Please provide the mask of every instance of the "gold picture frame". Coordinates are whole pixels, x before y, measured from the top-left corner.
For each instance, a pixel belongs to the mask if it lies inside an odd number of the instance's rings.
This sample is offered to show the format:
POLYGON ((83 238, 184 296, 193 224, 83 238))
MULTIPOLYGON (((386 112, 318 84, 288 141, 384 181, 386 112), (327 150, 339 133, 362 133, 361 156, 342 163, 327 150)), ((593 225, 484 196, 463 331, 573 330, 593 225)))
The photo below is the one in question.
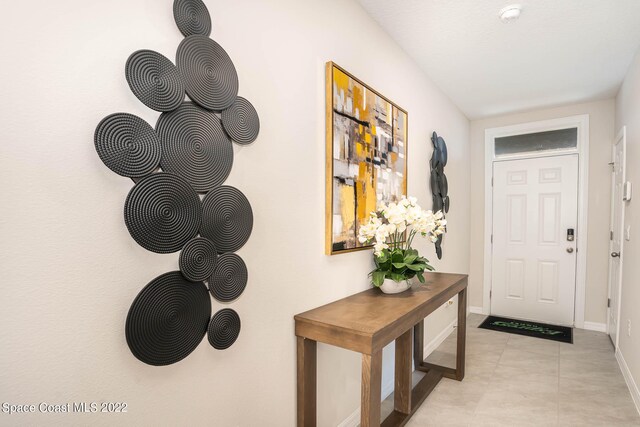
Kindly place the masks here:
POLYGON ((408 112, 336 64, 330 61, 326 63, 326 179, 325 222, 325 254, 332 255, 369 249, 372 245, 363 245, 357 240, 359 226, 376 207, 379 201, 396 201, 407 194, 408 112))

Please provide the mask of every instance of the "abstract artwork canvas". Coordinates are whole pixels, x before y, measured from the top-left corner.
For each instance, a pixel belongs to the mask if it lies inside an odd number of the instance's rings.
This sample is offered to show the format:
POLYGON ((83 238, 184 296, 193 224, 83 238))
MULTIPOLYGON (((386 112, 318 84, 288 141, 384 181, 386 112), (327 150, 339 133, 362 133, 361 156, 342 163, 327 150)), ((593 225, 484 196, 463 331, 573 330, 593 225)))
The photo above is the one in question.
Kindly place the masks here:
POLYGON ((360 226, 366 223, 369 213, 374 210, 379 202, 399 201, 406 194, 407 182, 407 112, 332 62, 327 62, 326 69, 326 217, 325 253, 329 255, 370 248, 370 245, 361 244, 357 237, 360 226))

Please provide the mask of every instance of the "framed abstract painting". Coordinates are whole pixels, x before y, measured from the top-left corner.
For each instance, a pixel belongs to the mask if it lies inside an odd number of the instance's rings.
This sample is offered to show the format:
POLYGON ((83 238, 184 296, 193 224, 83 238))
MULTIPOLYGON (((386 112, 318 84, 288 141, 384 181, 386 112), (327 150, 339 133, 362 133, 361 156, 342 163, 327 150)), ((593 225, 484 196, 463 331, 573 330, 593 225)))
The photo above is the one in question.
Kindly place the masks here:
POLYGON ((369 213, 374 210, 379 202, 399 201, 407 192, 407 112, 334 63, 329 61, 326 65, 326 171, 325 254, 330 255, 371 248, 357 241, 359 227, 366 223, 369 213))

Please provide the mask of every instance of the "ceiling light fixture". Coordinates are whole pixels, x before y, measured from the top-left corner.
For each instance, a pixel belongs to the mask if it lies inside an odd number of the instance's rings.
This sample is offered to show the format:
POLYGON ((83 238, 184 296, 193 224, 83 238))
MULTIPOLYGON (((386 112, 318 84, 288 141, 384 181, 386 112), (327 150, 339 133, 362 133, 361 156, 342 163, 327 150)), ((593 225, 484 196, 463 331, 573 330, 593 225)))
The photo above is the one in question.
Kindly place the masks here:
POLYGON ((499 15, 500 19, 505 23, 513 22, 518 19, 520 15, 522 10, 522 6, 517 4, 513 4, 505 7, 500 10, 499 15))

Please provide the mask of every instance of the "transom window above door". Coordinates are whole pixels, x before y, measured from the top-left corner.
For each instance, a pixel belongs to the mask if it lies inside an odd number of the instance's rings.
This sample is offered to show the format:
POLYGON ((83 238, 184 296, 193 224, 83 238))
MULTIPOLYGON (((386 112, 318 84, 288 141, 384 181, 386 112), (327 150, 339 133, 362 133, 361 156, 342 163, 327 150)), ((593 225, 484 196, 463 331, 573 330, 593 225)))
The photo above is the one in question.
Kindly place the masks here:
POLYGON ((494 154, 496 158, 528 153, 536 153, 554 151, 576 151, 578 142, 578 129, 575 127, 570 128, 532 133, 505 136, 503 137, 495 137, 494 154))

